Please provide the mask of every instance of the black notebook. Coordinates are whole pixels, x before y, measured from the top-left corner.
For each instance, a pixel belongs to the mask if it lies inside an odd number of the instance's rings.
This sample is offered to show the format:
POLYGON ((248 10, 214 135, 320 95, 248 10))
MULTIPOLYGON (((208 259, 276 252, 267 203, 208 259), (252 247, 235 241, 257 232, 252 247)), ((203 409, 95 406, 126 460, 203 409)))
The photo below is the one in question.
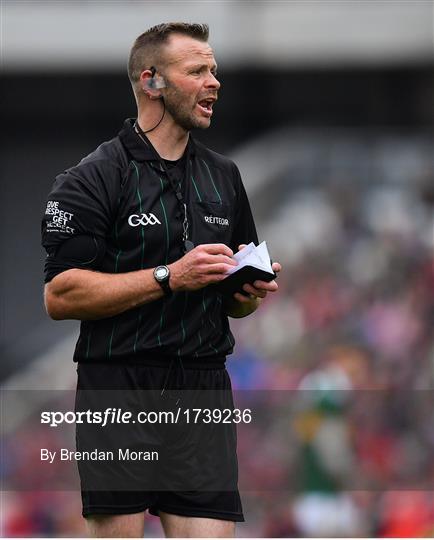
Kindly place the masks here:
POLYGON ((275 279, 276 275, 272 269, 271 262, 266 243, 265 241, 256 246, 252 242, 233 256, 237 260, 238 265, 233 267, 229 272, 226 278, 216 285, 218 291, 226 295, 232 295, 237 292, 248 295, 242 288, 244 284, 248 283, 252 284, 257 280, 268 282, 275 279))

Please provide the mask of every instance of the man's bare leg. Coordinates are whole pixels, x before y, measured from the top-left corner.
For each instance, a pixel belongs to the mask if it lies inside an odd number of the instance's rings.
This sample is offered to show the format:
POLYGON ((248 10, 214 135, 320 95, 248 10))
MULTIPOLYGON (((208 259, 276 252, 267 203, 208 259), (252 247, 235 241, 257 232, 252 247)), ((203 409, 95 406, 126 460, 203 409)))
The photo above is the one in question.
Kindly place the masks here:
POLYGON ((90 537, 95 538, 100 538, 104 537, 111 538, 144 538, 144 512, 139 513, 116 515, 107 515, 97 514, 90 516, 86 519, 90 537))
POLYGON ((204 538, 235 538, 235 523, 231 521, 227 521, 216 519, 180 516, 159 511, 159 514, 164 531, 167 538, 189 538, 193 537, 204 538))

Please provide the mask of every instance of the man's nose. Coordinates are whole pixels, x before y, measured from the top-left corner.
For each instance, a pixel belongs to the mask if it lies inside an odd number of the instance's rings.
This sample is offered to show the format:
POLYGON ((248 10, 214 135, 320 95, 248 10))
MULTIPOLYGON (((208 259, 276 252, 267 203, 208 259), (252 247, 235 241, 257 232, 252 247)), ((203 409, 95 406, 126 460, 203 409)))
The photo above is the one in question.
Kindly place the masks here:
POLYGON ((208 88, 212 88, 217 90, 220 88, 221 84, 213 73, 209 73, 205 85, 208 88))

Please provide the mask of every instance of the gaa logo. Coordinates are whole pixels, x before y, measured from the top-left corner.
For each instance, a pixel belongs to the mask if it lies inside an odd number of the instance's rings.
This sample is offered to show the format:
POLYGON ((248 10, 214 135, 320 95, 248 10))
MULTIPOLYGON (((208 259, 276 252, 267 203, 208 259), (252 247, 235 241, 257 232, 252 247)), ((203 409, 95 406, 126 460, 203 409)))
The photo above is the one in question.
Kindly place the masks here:
POLYGON ((144 226, 148 225, 152 225, 161 224, 157 217, 152 213, 147 214, 143 213, 140 215, 134 214, 129 216, 128 220, 128 224, 133 227, 136 227, 140 225, 144 226))

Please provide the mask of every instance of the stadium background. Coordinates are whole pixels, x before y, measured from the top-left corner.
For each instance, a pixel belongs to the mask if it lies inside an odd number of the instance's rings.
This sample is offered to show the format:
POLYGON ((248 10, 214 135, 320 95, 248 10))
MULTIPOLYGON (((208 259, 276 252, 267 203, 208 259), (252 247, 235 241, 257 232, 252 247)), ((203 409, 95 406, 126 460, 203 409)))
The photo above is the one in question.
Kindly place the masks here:
MULTIPOLYGON (((269 299, 255 316, 232 324, 239 344, 229 363, 235 388, 266 391, 268 401, 280 392, 291 401, 291 414, 264 415, 249 429, 243 427, 239 437, 240 477, 254 479, 243 495, 247 522, 238 528, 239 536, 432 536, 434 529, 434 413, 429 397, 434 381, 434 317, 433 14, 432 1, 332 2, 7 2, 1 4, 1 44, 2 78, 0 107, 3 126, 0 150, 2 178, 1 217, 1 390, 73 388, 75 372, 70 357, 78 326, 73 322, 55 323, 47 319, 42 306, 43 252, 39 245, 39 222, 47 193, 55 175, 117 132, 124 118, 136 114, 124 65, 132 40, 147 27, 165 20, 208 21, 223 87, 210 130, 195 135, 216 150, 233 157, 240 166, 262 238, 267 240, 271 254, 285 265, 278 296, 269 299)), ((77 492, 1 491, 1 536, 63 536, 84 534, 77 492)), ((35 451, 43 436, 30 410, 10 418, 2 417, 1 486, 37 468, 35 451)), ((160 536, 159 521, 148 518, 146 536, 160 536)))

